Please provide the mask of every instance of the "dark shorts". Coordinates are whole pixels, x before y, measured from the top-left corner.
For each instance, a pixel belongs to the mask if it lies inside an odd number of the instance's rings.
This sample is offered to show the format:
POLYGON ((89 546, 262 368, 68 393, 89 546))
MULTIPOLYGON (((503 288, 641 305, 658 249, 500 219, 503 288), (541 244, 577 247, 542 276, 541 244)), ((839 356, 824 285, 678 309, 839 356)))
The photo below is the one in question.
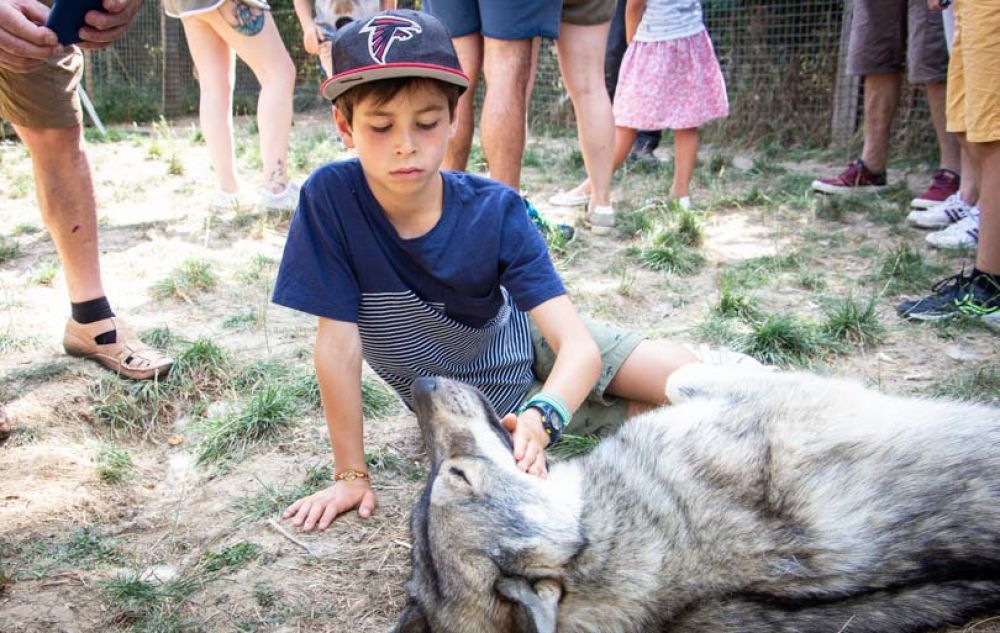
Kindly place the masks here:
POLYGON ((28 73, 18 73, 0 68, 0 118, 19 126, 42 129, 51 128, 72 128, 82 124, 82 115, 77 89, 83 70, 83 54, 75 47, 70 47, 63 53, 53 58, 38 70, 28 73))
POLYGON ((948 69, 948 54, 941 13, 927 10, 927 0, 855 0, 848 56, 848 73, 855 75, 900 74, 906 68, 910 83, 937 83, 946 81, 948 69))
MULTIPOLYGON (((626 360, 644 338, 636 332, 597 321, 584 319, 585 325, 597 344, 601 353, 602 369, 599 380, 575 414, 564 432, 576 435, 606 435, 616 430, 627 418, 628 403, 605 393, 608 386, 626 360)), ((536 379, 525 399, 540 391, 555 362, 555 354, 532 323, 531 330, 535 359, 532 369, 536 379)))
POLYGON ((583 26, 595 25, 610 22, 615 12, 616 0, 563 0, 561 21, 571 24, 583 26))
POLYGON ((479 33, 487 37, 504 40, 521 40, 538 36, 555 39, 558 35, 562 3, 557 0, 436 0, 424 0, 423 9, 438 18, 446 27, 453 38, 479 33))

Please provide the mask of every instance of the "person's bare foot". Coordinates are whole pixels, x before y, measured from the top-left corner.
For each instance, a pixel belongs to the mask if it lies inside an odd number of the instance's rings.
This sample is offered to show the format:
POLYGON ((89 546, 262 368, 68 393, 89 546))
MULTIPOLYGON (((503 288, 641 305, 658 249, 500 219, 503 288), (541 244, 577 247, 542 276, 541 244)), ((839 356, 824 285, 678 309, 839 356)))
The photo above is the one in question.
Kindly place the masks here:
POLYGON ((11 434, 11 430, 6 412, 4 406, 0 404, 0 443, 4 442, 11 434))

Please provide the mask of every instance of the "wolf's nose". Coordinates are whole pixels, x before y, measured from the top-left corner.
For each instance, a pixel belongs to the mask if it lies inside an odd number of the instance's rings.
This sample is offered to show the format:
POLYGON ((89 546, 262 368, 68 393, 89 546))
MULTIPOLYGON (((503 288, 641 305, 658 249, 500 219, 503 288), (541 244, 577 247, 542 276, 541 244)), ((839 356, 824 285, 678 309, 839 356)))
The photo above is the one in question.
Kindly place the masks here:
POLYGON ((412 381, 411 390, 414 395, 427 395, 435 391, 437 386, 437 380, 433 377, 422 377, 412 381))

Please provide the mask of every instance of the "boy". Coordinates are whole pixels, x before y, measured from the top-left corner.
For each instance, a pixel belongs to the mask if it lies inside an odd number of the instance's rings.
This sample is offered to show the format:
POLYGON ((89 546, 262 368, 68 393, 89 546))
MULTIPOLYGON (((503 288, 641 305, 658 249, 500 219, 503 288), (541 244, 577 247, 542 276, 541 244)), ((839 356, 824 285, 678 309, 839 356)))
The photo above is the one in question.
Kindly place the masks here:
POLYGON ((337 515, 354 508, 366 519, 377 505, 364 460, 360 383, 362 358, 410 404, 410 383, 419 376, 441 375, 471 383, 483 391, 514 438, 514 456, 521 470, 545 477, 544 449, 570 421, 570 411, 580 409, 568 428, 575 433, 599 433, 619 425, 629 415, 663 403, 666 377, 681 365, 698 360, 688 349, 673 343, 642 341, 637 334, 597 325, 586 326, 575 311, 518 194, 504 185, 478 176, 440 170, 453 129, 455 103, 468 84, 445 28, 428 14, 398 9, 344 26, 332 41, 333 76, 322 85, 323 96, 335 102, 335 122, 347 146, 356 150, 358 158, 322 166, 306 181, 290 229, 273 296, 274 302, 319 316, 314 359, 336 464, 333 486, 290 505, 284 515, 304 530, 325 529, 337 515))

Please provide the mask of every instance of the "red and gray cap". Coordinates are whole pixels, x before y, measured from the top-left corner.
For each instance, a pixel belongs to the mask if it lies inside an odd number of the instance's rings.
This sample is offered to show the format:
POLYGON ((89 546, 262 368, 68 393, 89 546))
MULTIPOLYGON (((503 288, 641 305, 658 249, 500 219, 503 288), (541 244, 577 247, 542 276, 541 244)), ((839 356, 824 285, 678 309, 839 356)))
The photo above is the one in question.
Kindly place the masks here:
POLYGON ((332 76, 322 84, 320 90, 323 97, 332 101, 354 86, 372 81, 404 77, 427 77, 467 88, 470 82, 462 70, 448 31, 438 20, 429 14, 410 10, 401 9, 388 11, 359 19, 341 27, 331 41, 332 76))

